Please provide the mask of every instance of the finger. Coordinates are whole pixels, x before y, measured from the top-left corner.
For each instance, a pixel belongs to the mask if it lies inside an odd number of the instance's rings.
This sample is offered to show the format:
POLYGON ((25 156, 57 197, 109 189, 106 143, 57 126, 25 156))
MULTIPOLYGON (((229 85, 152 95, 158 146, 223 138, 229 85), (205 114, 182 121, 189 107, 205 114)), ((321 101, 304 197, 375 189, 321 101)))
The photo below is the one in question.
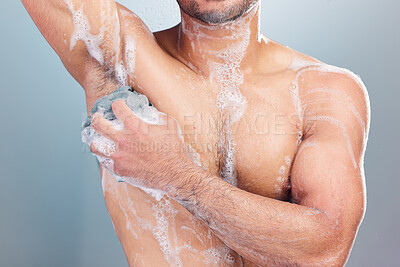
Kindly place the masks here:
POLYGON ((99 151, 94 143, 93 142, 90 146, 90 148, 91 152, 97 155, 98 156, 105 158, 106 158, 108 157, 99 151))
POLYGON ((119 152, 114 152, 116 153, 111 154, 109 158, 115 161, 115 160, 119 160, 123 158, 124 156, 124 154, 119 152))
POLYGON ((92 126, 96 132, 97 132, 101 135, 111 140, 116 140, 120 137, 120 133, 116 130, 114 128, 111 122, 107 120, 100 115, 98 114, 94 114, 91 121, 92 125, 92 126))
POLYGON ((111 153, 107 153, 107 155, 99 151, 100 150, 96 147, 95 143, 92 143, 90 146, 90 148, 91 152, 98 156, 102 157, 103 158, 107 158, 111 159, 115 161, 115 160, 119 160, 123 158, 124 156, 124 154, 116 151, 111 153))
POLYGON ((139 127, 140 120, 139 119, 126 104, 124 100, 118 100, 114 102, 113 101, 112 108, 114 113, 118 120, 122 122, 126 129, 129 129, 135 132, 137 132, 139 127))

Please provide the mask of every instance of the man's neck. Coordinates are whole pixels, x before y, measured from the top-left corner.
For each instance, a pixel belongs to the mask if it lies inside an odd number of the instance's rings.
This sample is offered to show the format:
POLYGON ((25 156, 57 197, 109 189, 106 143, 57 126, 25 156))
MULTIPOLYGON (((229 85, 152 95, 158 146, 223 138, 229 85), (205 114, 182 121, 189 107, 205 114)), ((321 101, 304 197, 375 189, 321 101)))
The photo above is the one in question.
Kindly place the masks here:
POLYGON ((248 11, 241 17, 233 21, 215 25, 206 24, 195 19, 182 12, 181 13, 182 21, 179 28, 178 50, 180 55, 188 66, 194 70, 204 75, 207 75, 213 70, 209 67, 214 64, 234 64, 236 67, 249 66, 256 60, 257 53, 247 53, 247 51, 256 51, 260 43, 260 28, 259 24, 260 10, 259 3, 248 11))

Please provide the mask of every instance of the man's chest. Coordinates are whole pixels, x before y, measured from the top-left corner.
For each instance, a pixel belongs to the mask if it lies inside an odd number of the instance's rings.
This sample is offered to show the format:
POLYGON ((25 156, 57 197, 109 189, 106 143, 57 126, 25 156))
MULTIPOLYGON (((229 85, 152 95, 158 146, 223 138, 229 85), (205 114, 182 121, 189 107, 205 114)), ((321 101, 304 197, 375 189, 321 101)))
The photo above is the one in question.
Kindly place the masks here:
MULTIPOLYGON (((285 200, 289 200, 289 178, 291 165, 297 149, 299 139, 298 120, 289 91, 290 87, 283 83, 281 88, 268 88, 262 87, 257 84, 244 84, 240 89, 246 102, 245 108, 237 106, 244 110, 243 114, 234 120, 230 117, 233 113, 228 109, 222 110, 218 108, 218 91, 205 87, 183 94, 170 94, 172 99, 167 103, 161 100, 161 110, 177 119, 183 134, 186 143, 190 144, 199 155, 202 166, 214 174, 230 180, 235 179, 235 185, 247 191, 264 196, 285 200)), ((231 111, 235 112, 235 106, 231 111)))

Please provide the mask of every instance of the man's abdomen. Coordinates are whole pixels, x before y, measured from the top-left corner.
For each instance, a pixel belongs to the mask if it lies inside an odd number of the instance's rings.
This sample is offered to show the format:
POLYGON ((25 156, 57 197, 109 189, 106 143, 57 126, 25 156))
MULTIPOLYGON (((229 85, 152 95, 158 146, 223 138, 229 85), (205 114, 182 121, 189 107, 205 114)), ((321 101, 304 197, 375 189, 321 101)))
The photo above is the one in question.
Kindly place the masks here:
POLYGON ((107 207, 112 219, 115 230, 121 242, 130 266, 242 266, 240 256, 230 249, 201 222, 175 201, 166 196, 159 200, 141 190, 126 183, 118 183, 108 171, 102 170, 102 186, 107 207))

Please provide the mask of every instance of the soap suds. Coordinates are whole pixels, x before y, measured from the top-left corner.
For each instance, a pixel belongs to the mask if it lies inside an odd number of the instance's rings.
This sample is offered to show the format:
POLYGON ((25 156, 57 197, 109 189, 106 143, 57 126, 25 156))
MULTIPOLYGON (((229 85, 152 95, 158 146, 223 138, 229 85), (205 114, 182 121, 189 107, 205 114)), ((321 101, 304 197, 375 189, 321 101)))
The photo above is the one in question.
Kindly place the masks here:
POLYGON ((283 192, 282 191, 285 185, 287 179, 288 173, 290 169, 291 163, 291 159, 289 155, 287 155, 284 159, 284 165, 282 165, 279 169, 278 173, 278 177, 276 179, 275 189, 275 193, 279 194, 283 192))
POLYGON ((96 60, 102 65, 104 64, 104 57, 102 49, 99 47, 102 45, 104 36, 104 30, 105 29, 101 28, 100 33, 96 35, 91 34, 91 27, 86 16, 83 12, 83 5, 79 10, 75 10, 73 4, 71 0, 65 0, 65 4, 66 3, 73 17, 74 31, 70 39, 70 50, 72 51, 76 45, 79 40, 83 41, 86 46, 90 56, 96 60))
POLYGON ((240 87, 244 82, 244 75, 241 68, 241 63, 245 55, 250 39, 250 30, 248 25, 248 29, 240 32, 236 32, 233 36, 235 42, 229 47, 218 52, 214 55, 221 61, 209 62, 210 70, 211 80, 216 79, 220 91, 217 96, 217 107, 220 113, 221 119, 224 123, 222 127, 218 147, 221 155, 224 161, 222 166, 221 175, 224 180, 237 187, 237 175, 235 171, 235 157, 236 143, 233 136, 232 127, 235 123, 241 119, 245 112, 247 105, 247 101, 240 91, 240 87))
POLYGON ((70 39, 70 50, 72 51, 75 47, 78 41, 83 41, 89 54, 89 55, 98 62, 101 66, 106 65, 109 69, 110 75, 112 72, 120 88, 128 85, 128 77, 133 75, 135 63, 135 41, 131 38, 124 44, 127 54, 124 59, 125 59, 128 65, 128 71, 121 54, 121 48, 120 23, 119 18, 114 1, 99 1, 101 11, 100 18, 100 23, 99 34, 96 35, 91 33, 92 29, 87 16, 84 13, 84 4, 81 5, 80 9, 76 10, 71 0, 64 0, 72 16, 74 27, 74 31, 70 39), (109 13, 109 12, 115 9, 113 14, 109 13))
POLYGON ((216 248, 211 248, 205 251, 201 252, 201 255, 205 258, 203 262, 208 265, 217 266, 224 264, 233 265, 235 262, 235 260, 231 254, 231 252, 229 248, 225 246, 221 246, 216 248))
POLYGON ((127 36, 125 42, 125 61, 127 66, 127 70, 131 78, 134 73, 135 69, 136 55, 136 44, 134 40, 131 37, 127 36))

